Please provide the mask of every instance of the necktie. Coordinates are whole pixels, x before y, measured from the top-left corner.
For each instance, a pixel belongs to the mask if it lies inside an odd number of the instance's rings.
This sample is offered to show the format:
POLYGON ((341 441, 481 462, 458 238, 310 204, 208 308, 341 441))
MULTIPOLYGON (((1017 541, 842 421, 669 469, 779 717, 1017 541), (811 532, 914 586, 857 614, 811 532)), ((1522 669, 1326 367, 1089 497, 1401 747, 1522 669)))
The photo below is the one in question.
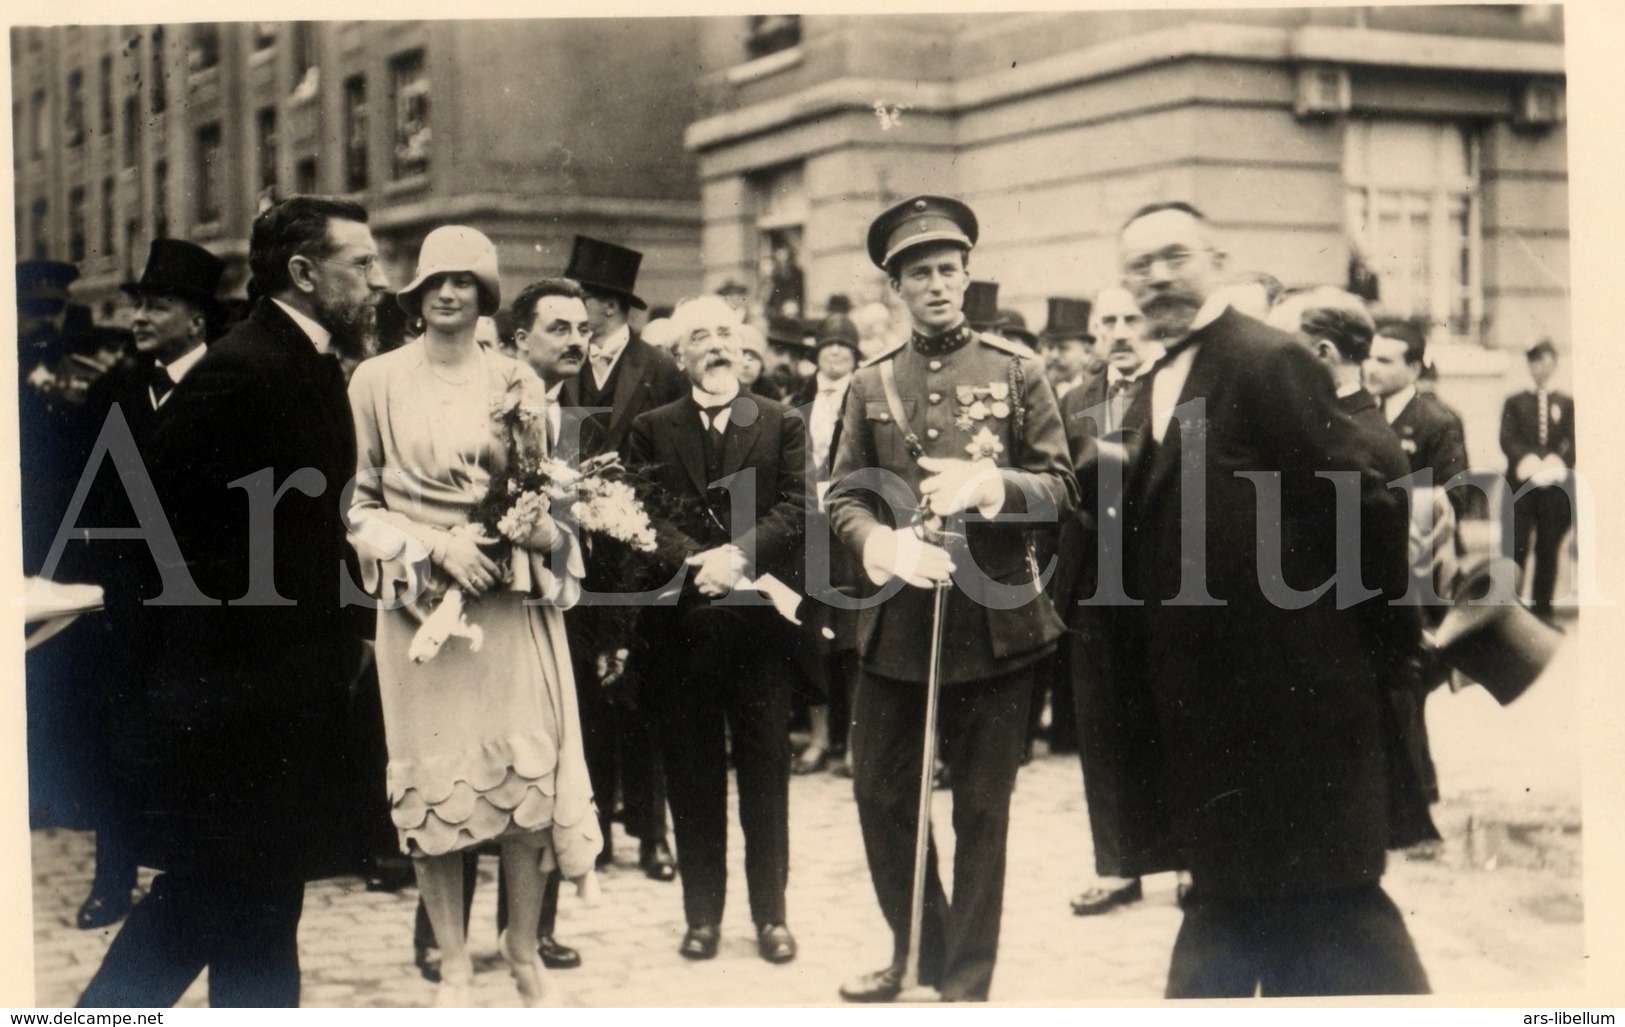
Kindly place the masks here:
POLYGON ((152 400, 154 408, 161 406, 164 400, 174 387, 175 383, 164 366, 155 364, 148 372, 148 386, 151 391, 152 400))
POLYGON ((1549 429, 1549 397, 1544 388, 1536 391, 1538 426, 1538 443, 1542 448, 1547 445, 1549 429))
POLYGON ((1107 431, 1114 431, 1122 425, 1128 406, 1132 400, 1134 381, 1126 378, 1119 378, 1108 385, 1108 418, 1107 431))

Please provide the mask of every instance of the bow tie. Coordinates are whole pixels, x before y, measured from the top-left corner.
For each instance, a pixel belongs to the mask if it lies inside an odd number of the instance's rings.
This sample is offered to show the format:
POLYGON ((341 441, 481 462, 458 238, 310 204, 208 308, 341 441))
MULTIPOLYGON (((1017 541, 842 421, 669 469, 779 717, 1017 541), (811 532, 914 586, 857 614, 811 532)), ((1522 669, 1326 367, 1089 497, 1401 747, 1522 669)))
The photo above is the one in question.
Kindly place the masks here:
POLYGON ((1132 389, 1138 383, 1138 379, 1123 378, 1119 378, 1109 383, 1108 388, 1108 396, 1115 397, 1120 395, 1132 389))
POLYGON ((916 329, 911 336, 911 343, 918 353, 928 357, 942 356, 960 349, 974 339, 976 333, 967 322, 961 322, 958 326, 933 336, 924 335, 916 329))

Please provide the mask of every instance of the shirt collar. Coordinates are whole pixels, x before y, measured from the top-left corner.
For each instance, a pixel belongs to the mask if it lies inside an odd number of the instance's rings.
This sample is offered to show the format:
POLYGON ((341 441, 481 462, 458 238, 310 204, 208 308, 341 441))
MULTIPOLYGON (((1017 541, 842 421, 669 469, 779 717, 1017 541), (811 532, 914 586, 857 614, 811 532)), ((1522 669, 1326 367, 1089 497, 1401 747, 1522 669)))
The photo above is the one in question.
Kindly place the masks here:
POLYGON ((1389 396, 1382 404, 1384 413, 1389 422, 1393 423, 1418 393, 1413 384, 1389 396))
POLYGON ((852 375, 848 374, 837 380, 829 379, 821 372, 816 375, 816 383, 818 391, 833 390, 837 392, 844 392, 852 380, 852 375))
POLYGON ((706 392, 697 386, 692 387, 691 394, 694 401, 700 408, 711 408, 731 403, 738 396, 740 391, 737 380, 735 380, 730 391, 723 394, 714 394, 706 392))
POLYGON ((207 353, 207 346, 200 344, 185 354, 170 363, 161 365, 174 383, 179 383, 185 375, 207 353))
POLYGON ((280 299, 273 297, 272 302, 282 309, 309 338, 318 354, 328 353, 331 334, 328 330, 316 321, 280 299))
POLYGON ((591 354, 598 357, 607 357, 613 362, 621 353, 630 340, 630 326, 623 325, 601 340, 592 342, 591 354))
POLYGON ((1355 395, 1361 391, 1363 387, 1359 382, 1352 382, 1338 388, 1336 394, 1337 398, 1344 398, 1355 395))
POLYGON ((564 384, 563 380, 546 389, 544 394, 547 401, 551 404, 557 404, 564 384))

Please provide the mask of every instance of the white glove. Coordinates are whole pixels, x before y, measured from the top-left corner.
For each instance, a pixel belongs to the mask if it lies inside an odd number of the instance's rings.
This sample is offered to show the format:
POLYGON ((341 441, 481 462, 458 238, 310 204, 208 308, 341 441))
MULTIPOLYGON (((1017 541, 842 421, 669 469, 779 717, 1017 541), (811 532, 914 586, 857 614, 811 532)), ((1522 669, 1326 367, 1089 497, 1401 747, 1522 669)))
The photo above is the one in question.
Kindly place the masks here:
POLYGON ((920 484, 920 494, 937 516, 945 517, 974 508, 985 517, 992 517, 1002 508, 1004 500, 1004 485, 998 467, 990 460, 921 457, 917 464, 929 474, 920 484))
POLYGON ((870 534, 864 544, 862 556, 865 572, 876 585, 883 585, 896 576, 916 587, 928 588, 950 580, 954 567, 948 552, 942 547, 924 542, 911 531, 879 527, 870 534))
POLYGON ((743 571, 744 559, 743 552, 733 545, 724 545, 691 556, 686 560, 687 564, 698 568, 694 581, 697 590, 706 597, 715 598, 727 594, 733 590, 743 571))
POLYGON ((1535 454, 1529 453, 1519 461, 1516 468, 1516 476, 1519 480, 1527 481, 1533 478, 1542 468, 1541 458, 1535 454))

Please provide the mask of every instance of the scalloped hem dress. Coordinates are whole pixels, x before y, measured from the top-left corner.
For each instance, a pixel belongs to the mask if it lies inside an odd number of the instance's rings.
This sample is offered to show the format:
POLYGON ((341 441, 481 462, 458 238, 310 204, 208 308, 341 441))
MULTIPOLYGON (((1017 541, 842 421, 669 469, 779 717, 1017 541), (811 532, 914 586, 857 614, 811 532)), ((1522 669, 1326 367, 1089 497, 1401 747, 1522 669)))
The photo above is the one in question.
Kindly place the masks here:
MULTIPOLYGON (((556 557, 562 569, 555 575, 542 555, 514 550, 515 583, 467 603, 466 618, 483 630, 483 646, 475 652, 466 638, 452 637, 428 662, 414 665, 407 653, 429 603, 421 597, 410 606, 380 609, 375 650, 389 757, 388 784, 392 820, 408 855, 440 855, 515 836, 538 836, 541 865, 575 879, 591 871, 603 842, 586 766, 573 674, 561 611, 578 596, 582 554, 568 535, 556 557)), ((506 455, 490 414, 492 403, 519 386, 540 388, 540 382, 509 358, 486 355, 487 375, 455 389, 434 380, 425 364, 419 343, 361 363, 351 381, 362 468, 409 469, 410 473, 358 480, 352 528, 368 589, 386 600, 397 599, 404 583, 425 572, 434 580, 421 543, 413 549, 419 526, 446 529, 467 522, 467 510, 506 455)))

